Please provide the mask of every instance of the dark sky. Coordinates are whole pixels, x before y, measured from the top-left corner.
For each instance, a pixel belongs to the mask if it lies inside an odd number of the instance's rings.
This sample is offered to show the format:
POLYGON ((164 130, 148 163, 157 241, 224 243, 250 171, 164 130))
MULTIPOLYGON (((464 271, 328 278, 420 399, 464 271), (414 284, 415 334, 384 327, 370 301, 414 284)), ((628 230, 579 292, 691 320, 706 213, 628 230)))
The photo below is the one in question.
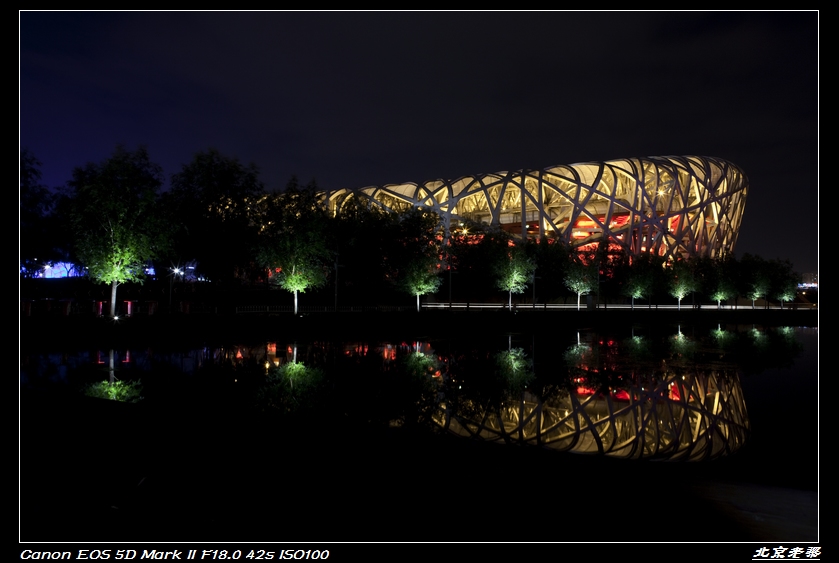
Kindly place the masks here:
POLYGON ((268 190, 281 189, 294 174, 304 183, 314 178, 322 189, 401 183, 627 157, 694 154, 724 158, 742 167, 752 183, 736 253, 790 259, 801 273, 818 269, 818 146, 819 12, 20 12, 20 144, 42 161, 45 185, 64 185, 75 166, 107 158, 120 143, 131 149, 144 144, 168 176, 208 147, 257 165, 268 190))

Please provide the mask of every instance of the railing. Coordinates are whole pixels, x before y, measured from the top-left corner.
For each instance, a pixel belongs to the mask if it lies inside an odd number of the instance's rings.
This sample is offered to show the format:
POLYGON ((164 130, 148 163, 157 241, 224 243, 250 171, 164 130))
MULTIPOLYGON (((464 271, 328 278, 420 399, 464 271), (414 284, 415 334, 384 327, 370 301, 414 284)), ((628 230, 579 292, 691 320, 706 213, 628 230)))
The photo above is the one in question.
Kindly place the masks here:
MULTIPOLYGON (((107 302, 94 302, 93 310, 90 303, 67 300, 21 300, 20 316, 24 317, 35 316, 100 316, 107 313, 107 302)), ((140 302, 132 305, 131 312, 132 316, 153 316, 168 315, 173 313, 198 315, 219 313, 221 308, 204 303, 173 304, 172 309, 155 302, 140 302)), ((322 313, 363 313, 416 312, 415 306, 385 306, 367 305, 363 306, 309 306, 299 307, 298 314, 322 313)), ((421 303, 422 310, 431 311, 503 311, 508 309, 507 303, 491 303, 448 302, 444 303, 421 303)), ((263 305, 237 305, 234 310, 236 314, 292 314, 293 306, 263 305)), ((574 311, 578 309, 576 302, 560 304, 537 303, 536 305, 524 303, 512 304, 513 311, 525 312, 530 311, 574 311)), ((600 304, 592 309, 584 302, 580 304, 579 310, 628 310, 634 308, 629 304, 600 304)), ((718 309, 716 304, 703 303, 701 307, 702 311, 721 310, 752 310, 751 304, 740 303, 736 308, 732 305, 723 305, 718 309)), ((680 308, 675 304, 663 304, 653 305, 636 303, 634 309, 641 311, 646 310, 676 310, 680 308)), ((803 311, 819 309, 817 304, 787 303, 782 309, 803 311)), ((781 306, 774 304, 769 305, 759 304, 754 310, 780 310, 781 306)), ((689 303, 683 303, 680 309, 686 311, 697 310, 697 307, 689 303)), ((124 315, 126 311, 124 306, 119 310, 124 315)))

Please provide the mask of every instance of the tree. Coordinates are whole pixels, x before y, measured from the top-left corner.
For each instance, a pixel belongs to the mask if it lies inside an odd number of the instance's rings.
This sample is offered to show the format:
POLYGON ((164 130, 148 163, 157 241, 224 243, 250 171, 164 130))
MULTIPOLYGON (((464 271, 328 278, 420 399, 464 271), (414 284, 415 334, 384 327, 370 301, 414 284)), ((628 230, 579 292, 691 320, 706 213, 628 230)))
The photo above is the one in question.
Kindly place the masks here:
POLYGON ((353 194, 346 198, 335 203, 335 216, 329 220, 330 238, 329 245, 335 256, 335 306, 337 307, 340 287, 342 301, 359 301, 366 303, 373 299, 381 299, 382 295, 391 292, 393 287, 384 277, 385 268, 386 240, 393 217, 362 194, 353 194))
POLYGON ((709 297, 717 302, 717 308, 721 309, 721 302, 736 296, 737 292, 736 280, 737 264, 733 257, 714 259, 705 257, 695 259, 695 269, 702 292, 709 297))
POLYGON ((689 262, 682 258, 678 258, 670 264, 668 269, 669 277, 668 281, 670 294, 678 300, 678 308, 680 311, 681 300, 688 294, 695 290, 697 285, 692 266, 689 262))
POLYGON ((51 214, 55 198, 48 188, 41 183, 41 163, 29 149, 22 149, 20 156, 20 261, 21 274, 26 277, 31 277, 45 264, 58 258, 55 248, 57 236, 50 228, 55 218, 51 214))
POLYGON ((295 177, 291 179, 284 193, 270 197, 264 206, 257 253, 257 261, 267 269, 271 283, 294 294, 294 314, 298 314, 298 294, 324 285, 327 281, 329 268, 333 257, 328 245, 327 215, 318 198, 317 187, 314 181, 301 190, 295 177))
POLYGON ((580 311, 580 299, 581 295, 590 293, 597 283, 598 271, 598 265, 591 253, 586 255, 575 254, 566 266, 565 275, 565 283, 567 288, 577 294, 577 310, 580 311))
POLYGON ((565 293, 564 276, 566 265, 570 261, 571 251, 559 238, 551 238, 544 236, 537 240, 528 240, 528 247, 531 257, 535 259, 536 267, 534 274, 538 271, 538 289, 534 280, 534 301, 535 303, 537 290, 541 300, 546 302, 556 298, 565 293))
POLYGON ((536 266, 536 262, 528 256, 524 245, 512 244, 507 247, 506 251, 495 260, 494 267, 496 286, 500 289, 508 292, 508 308, 512 311, 512 293, 520 294, 524 292, 528 284, 532 282, 536 266))
POLYGON ((509 237, 499 229, 471 222, 462 222, 459 228, 451 231, 446 245, 446 262, 449 269, 449 280, 451 281, 453 273, 457 274, 457 283, 453 289, 450 284, 450 294, 456 289, 461 300, 480 301, 490 298, 490 294, 495 295, 494 287, 487 282, 494 278, 493 265, 499 254, 504 252, 508 246, 509 237))
POLYGON ((259 170, 253 163, 245 167, 238 159, 225 156, 214 148, 195 154, 194 159, 171 178, 171 189, 164 199, 166 209, 172 223, 178 226, 179 231, 174 243, 172 259, 179 263, 196 260, 198 266, 196 273, 209 280, 225 283, 233 282, 251 262, 253 248, 256 244, 258 202, 265 192, 264 186, 259 179, 259 170))
POLYGON ((794 300, 799 285, 801 281, 801 276, 794 271, 792 263, 788 260, 775 259, 770 262, 770 294, 780 301, 782 309, 784 303, 794 300))
POLYGON ((441 247, 441 238, 439 232, 439 217, 434 212, 418 208, 412 208, 402 212, 391 214, 389 224, 385 232, 380 234, 385 237, 385 264, 387 275, 399 289, 416 297, 417 311, 420 312, 420 296, 438 291, 442 281, 440 277, 441 247))
POLYGON ((420 312, 420 296, 436 292, 441 284, 440 272, 439 267, 435 264, 422 263, 421 261, 415 261, 408 264, 400 274, 400 278, 399 286, 405 291, 416 296, 416 302, 417 312, 420 312))
POLYGON ((752 309, 755 309, 755 301, 766 296, 770 290, 770 265, 761 257, 748 254, 744 254, 740 262, 740 291, 752 301, 752 309))
POLYGON ((651 295, 654 285, 655 279, 654 274, 650 266, 649 253, 644 255, 637 257, 629 264, 625 265, 624 282, 622 289, 623 294, 631 298, 631 308, 634 309, 634 301, 651 295))
POLYGON ((76 251, 89 276, 96 281, 111 285, 110 316, 115 317, 117 285, 131 281, 142 283, 146 264, 168 246, 169 239, 157 206, 157 195, 162 183, 162 169, 150 160, 147 150, 142 146, 132 153, 119 145, 113 155, 99 164, 93 163, 74 169, 69 185, 71 192, 68 207, 76 251))

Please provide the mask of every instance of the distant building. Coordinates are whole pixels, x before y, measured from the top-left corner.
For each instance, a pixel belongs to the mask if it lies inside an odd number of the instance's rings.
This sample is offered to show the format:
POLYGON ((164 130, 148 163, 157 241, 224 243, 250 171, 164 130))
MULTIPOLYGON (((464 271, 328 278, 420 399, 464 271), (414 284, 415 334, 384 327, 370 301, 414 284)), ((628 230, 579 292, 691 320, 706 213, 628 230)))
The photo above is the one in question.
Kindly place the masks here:
MULTIPOLYGON (((85 269, 68 262, 44 263, 39 269, 29 271, 25 268, 21 267, 21 276, 39 279, 56 279, 72 277, 81 277, 86 275, 85 269)), ((154 279, 155 275, 155 271, 153 266, 149 265, 144 270, 147 275, 154 279)))
POLYGON ((42 279, 52 279, 84 276, 85 272, 72 263, 64 262, 55 262, 53 263, 45 263, 36 269, 28 269, 21 266, 21 276, 42 279))
POLYGON ((497 226, 520 238, 546 236, 555 237, 574 247, 594 244, 604 239, 625 249, 633 255, 651 252, 668 259, 678 256, 720 257, 733 252, 743 215, 749 184, 746 175, 734 164, 718 158, 694 156, 632 158, 556 166, 540 170, 524 170, 467 176, 452 180, 434 180, 419 184, 410 183, 330 191, 324 194, 329 208, 334 214, 350 197, 362 197, 388 211, 400 211, 415 207, 425 208, 439 213, 445 233, 455 232, 469 222, 497 226))
POLYGON ((799 288, 818 288, 818 273, 805 273, 801 275, 801 283, 799 284, 799 288))

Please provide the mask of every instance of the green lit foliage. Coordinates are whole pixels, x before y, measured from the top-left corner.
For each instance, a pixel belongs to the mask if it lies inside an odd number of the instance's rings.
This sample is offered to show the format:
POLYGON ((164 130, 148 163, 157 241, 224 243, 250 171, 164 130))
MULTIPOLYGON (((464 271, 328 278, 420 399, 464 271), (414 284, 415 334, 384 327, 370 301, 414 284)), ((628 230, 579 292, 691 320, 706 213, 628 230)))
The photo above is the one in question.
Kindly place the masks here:
POLYGON ((668 286, 670 295, 677 299, 679 308, 683 298, 696 289, 697 284, 692 265, 684 259, 679 258, 670 263, 667 269, 668 277, 668 286))
POLYGON ((417 208, 412 208, 406 211, 393 214, 385 233, 387 248, 385 258, 386 276, 395 283, 397 288, 416 297, 417 311, 420 311, 420 296, 437 291, 442 281, 440 277, 441 247, 441 236, 439 232, 439 218, 435 212, 417 208))
POLYGON ((495 281, 498 288, 508 293, 508 307, 512 308, 512 293, 518 294, 523 293, 533 278, 536 266, 536 261, 529 257, 524 245, 514 244, 507 247, 506 252, 502 253, 494 262, 495 281))
POLYGON ((417 311, 420 312, 420 296, 436 292, 440 286, 442 281, 439 274, 440 270, 437 264, 423 263, 418 261, 407 264, 400 273, 399 287, 406 292, 416 296, 417 302, 417 311))
POLYGON ((294 177, 285 192, 269 198, 263 207, 257 255, 258 263, 268 270, 269 280, 275 286, 294 294, 294 313, 298 314, 298 294, 325 285, 333 258, 333 254, 329 247, 328 217, 318 198, 317 187, 313 181, 302 190, 294 177))
POLYGON ((710 293, 710 297, 717 302, 717 308, 721 306, 722 301, 726 301, 736 296, 736 283, 734 279, 726 276, 725 270, 719 272, 720 276, 715 281, 715 285, 710 293))
POLYGON ((472 229, 469 236, 452 236, 452 251, 457 270, 468 274, 461 279, 476 289, 489 280, 494 280, 494 287, 508 293, 508 307, 512 307, 512 293, 520 294, 524 292, 533 279, 536 267, 536 259, 530 256, 534 251, 525 243, 517 244, 507 232, 491 227, 481 230, 477 227, 472 229))
POLYGON ((740 292, 752 301, 752 308, 754 309, 756 300, 766 297, 770 290, 771 279, 770 274, 771 267, 769 263, 759 256, 744 254, 741 260, 739 270, 740 292))
POLYGON ((720 349, 725 350, 730 349, 737 339, 734 332, 717 327, 719 328, 711 330, 711 335, 715 343, 720 349))
POLYGON ((577 295, 577 309, 580 310, 580 297, 591 292, 596 287, 598 279, 598 265, 592 254, 589 254, 581 256, 576 253, 566 265, 564 282, 566 287, 577 295))
POLYGON ((654 361, 654 356, 652 352, 653 346, 648 338, 641 336, 632 336, 624 341, 622 348, 625 350, 630 361, 637 365, 643 363, 649 364, 654 361))
POLYGON ((456 369, 452 368, 451 376, 446 383, 445 390, 446 407, 465 417, 484 416, 487 410, 493 410, 511 402, 521 401, 522 394, 535 380, 532 361, 521 348, 509 348, 503 351, 493 352, 483 351, 462 357, 458 361, 456 369))
POLYGON ((657 278, 662 273, 662 263, 660 258, 654 255, 647 253, 636 257, 625 267, 623 276, 624 282, 622 289, 623 294, 631 298, 633 309, 635 299, 650 298, 654 292, 657 278))
POLYGON ((671 357, 671 366, 680 364, 683 362, 692 363, 697 349, 696 341, 679 331, 677 334, 671 337, 670 342, 672 356, 671 357))
POLYGON ((413 425, 429 423, 438 403, 438 396, 440 377, 440 366, 436 356, 418 351, 413 351, 402 357, 399 362, 396 377, 399 381, 391 384, 389 391, 391 398, 389 402, 394 410, 390 412, 389 416, 391 423, 395 420, 404 425, 413 425))
POLYGON ((507 389, 512 397, 518 397, 528 386, 533 381, 535 377, 532 367, 532 360, 527 356, 522 348, 513 348, 509 350, 500 352, 495 355, 495 360, 499 375, 502 381, 506 383, 507 389))
POLYGON ((698 284, 704 294, 716 301, 718 309, 722 302, 737 296, 737 264, 733 257, 721 259, 714 259, 706 257, 694 258, 694 269, 698 284))
POLYGON ((86 396, 117 401, 121 402, 134 403, 138 402, 143 399, 142 394, 142 387, 140 381, 123 381, 119 380, 114 382, 102 381, 86 385, 82 391, 86 396))
POLYGON ((115 314, 116 290, 118 285, 127 282, 143 282, 145 264, 168 247, 170 239, 157 204, 157 195, 162 183, 162 173, 159 166, 151 162, 145 147, 131 153, 119 145, 111 157, 99 164, 91 163, 75 169, 69 185, 72 191, 68 207, 74 237, 76 254, 87 269, 90 277, 99 282, 111 285, 111 317, 115 314))
POLYGON ((265 383, 257 392, 257 405, 260 410, 278 412, 284 414, 295 414, 305 410, 314 411, 317 407, 318 398, 324 382, 324 373, 321 369, 307 366, 302 362, 288 362, 278 367, 274 367, 269 370, 265 383))
POLYGON ((792 264, 789 260, 774 260, 769 264, 771 265, 770 276, 770 289, 771 295, 780 301, 782 309, 785 302, 790 302, 794 299, 797 292, 798 286, 801 281, 801 276, 794 271, 792 264))

